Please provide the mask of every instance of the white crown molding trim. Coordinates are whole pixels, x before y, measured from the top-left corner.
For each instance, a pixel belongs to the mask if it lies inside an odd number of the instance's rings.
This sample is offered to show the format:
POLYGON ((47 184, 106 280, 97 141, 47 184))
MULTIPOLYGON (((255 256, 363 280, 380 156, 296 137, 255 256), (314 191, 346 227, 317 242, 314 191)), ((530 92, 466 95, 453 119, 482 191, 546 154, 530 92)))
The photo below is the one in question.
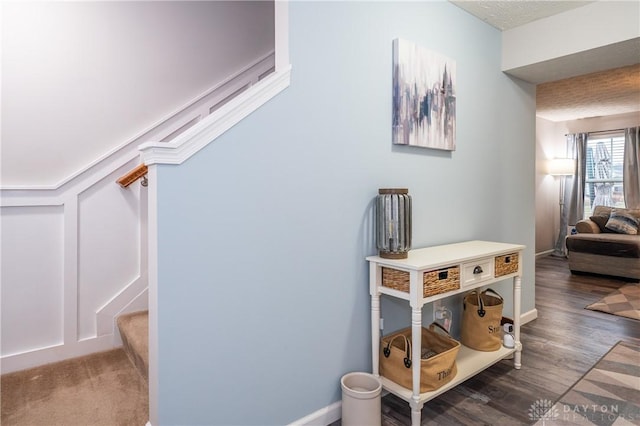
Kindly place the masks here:
POLYGON ((337 401, 306 416, 293 422, 288 426, 325 426, 335 422, 339 419, 341 419, 342 403, 341 401, 337 401))
POLYGON ((143 162, 147 165, 158 164, 181 164, 250 114, 288 87, 290 83, 291 65, 284 70, 275 72, 251 87, 169 142, 150 142, 142 144, 139 148, 142 153, 143 162))

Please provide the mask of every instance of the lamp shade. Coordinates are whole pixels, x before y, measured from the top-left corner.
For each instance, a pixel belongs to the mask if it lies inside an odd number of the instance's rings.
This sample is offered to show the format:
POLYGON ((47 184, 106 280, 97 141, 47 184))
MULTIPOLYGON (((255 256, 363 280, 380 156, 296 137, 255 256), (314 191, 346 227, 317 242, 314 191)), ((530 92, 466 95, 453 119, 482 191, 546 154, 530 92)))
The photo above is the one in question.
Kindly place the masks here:
POLYGON ((548 174, 556 176, 569 175, 573 175, 575 172, 575 159, 567 158, 555 158, 548 161, 547 170, 548 174))

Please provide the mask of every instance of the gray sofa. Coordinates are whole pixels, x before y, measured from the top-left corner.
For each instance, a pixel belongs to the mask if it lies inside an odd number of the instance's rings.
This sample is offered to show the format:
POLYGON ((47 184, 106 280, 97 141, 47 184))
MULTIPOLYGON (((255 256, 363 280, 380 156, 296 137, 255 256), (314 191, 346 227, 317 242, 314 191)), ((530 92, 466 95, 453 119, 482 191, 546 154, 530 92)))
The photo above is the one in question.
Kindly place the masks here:
POLYGON ((622 277, 634 280, 640 280, 640 233, 633 234, 633 221, 635 217, 635 228, 637 233, 640 221, 640 209, 620 209, 602 206, 596 206, 592 216, 588 219, 579 221, 576 225, 577 233, 567 237, 566 242, 568 253, 569 268, 574 272, 585 272, 622 277), (620 219, 626 221, 619 227, 620 219))

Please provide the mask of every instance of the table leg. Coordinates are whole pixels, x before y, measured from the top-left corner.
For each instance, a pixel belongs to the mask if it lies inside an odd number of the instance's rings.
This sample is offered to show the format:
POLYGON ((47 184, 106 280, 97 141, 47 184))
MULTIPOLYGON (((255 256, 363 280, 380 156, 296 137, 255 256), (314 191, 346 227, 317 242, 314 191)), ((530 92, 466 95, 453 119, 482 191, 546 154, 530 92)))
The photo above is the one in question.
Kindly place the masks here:
POLYGON ((412 368, 413 378, 412 413, 412 426, 419 426, 421 422, 421 409, 422 405, 420 403, 420 373, 422 321, 422 308, 412 308, 412 368))
POLYGON ((372 371, 374 375, 379 376, 379 360, 380 330, 380 295, 371 295, 371 320, 372 342, 372 371))
POLYGON ((411 415, 411 425, 414 426, 420 426, 421 422, 421 409, 419 408, 412 408, 411 415))
POLYGON ((513 284, 513 294, 514 336, 516 351, 514 355, 514 368, 519 369, 521 368, 521 355, 522 345, 520 341, 520 334, 521 312, 521 276, 515 276, 513 284))

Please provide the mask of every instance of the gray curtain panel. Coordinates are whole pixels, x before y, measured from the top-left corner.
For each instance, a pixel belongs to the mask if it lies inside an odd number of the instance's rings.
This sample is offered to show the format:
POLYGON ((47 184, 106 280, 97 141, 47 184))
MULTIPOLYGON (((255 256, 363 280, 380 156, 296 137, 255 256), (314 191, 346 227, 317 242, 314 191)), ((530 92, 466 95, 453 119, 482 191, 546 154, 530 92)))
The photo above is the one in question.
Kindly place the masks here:
POLYGON ((625 203, 627 208, 632 208, 636 209, 640 208, 640 127, 633 127, 625 129, 625 142, 623 168, 623 182, 625 203))
POLYGON ((569 207, 567 211, 567 223, 574 226, 578 221, 583 219, 584 209, 585 182, 586 178, 586 151, 588 135, 587 133, 568 134, 568 148, 571 158, 576 158, 576 170, 574 176, 569 178, 568 187, 565 201, 569 207))
POLYGON ((575 225, 579 220, 583 219, 584 205, 584 191, 586 175, 586 155, 587 133, 567 134, 567 158, 572 158, 576 159, 576 168, 573 176, 560 176, 563 193, 560 214, 560 228, 553 254, 557 256, 566 256, 565 241, 567 234, 567 229, 569 225, 575 225))

